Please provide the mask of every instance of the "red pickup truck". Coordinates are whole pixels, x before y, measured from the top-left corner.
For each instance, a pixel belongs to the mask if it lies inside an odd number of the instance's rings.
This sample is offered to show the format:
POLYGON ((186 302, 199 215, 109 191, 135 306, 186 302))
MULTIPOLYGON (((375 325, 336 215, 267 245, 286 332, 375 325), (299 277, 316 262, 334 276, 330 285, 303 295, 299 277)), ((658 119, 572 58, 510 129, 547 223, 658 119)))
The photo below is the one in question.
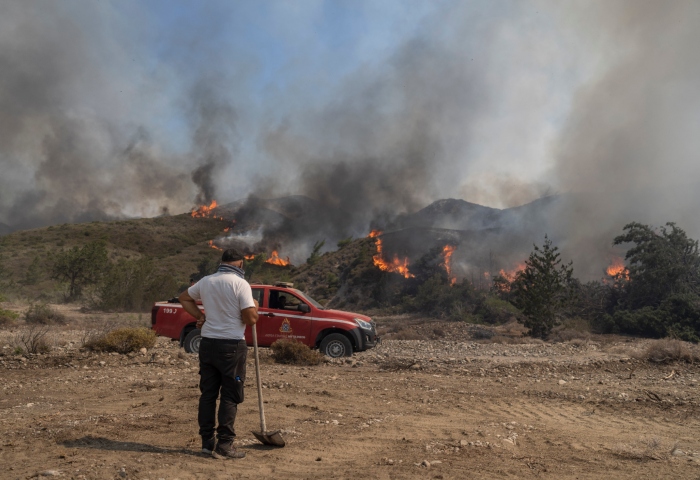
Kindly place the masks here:
MULTIPOLYGON (((312 348, 317 348, 326 355, 333 358, 352 355, 353 351, 363 351, 376 345, 379 339, 376 333, 376 325, 369 317, 355 313, 326 309, 311 298, 287 283, 277 283, 273 285, 251 285, 254 298, 259 302, 259 319, 257 325, 258 346, 269 346, 279 339, 292 339, 303 343, 312 348)), ((185 311, 176 299, 165 302, 156 302, 152 309, 152 329, 159 335, 178 340, 188 353, 198 353, 201 338, 200 330, 195 327, 195 319, 185 311)), ((252 345, 252 335, 248 326, 245 335, 248 345, 252 345)))

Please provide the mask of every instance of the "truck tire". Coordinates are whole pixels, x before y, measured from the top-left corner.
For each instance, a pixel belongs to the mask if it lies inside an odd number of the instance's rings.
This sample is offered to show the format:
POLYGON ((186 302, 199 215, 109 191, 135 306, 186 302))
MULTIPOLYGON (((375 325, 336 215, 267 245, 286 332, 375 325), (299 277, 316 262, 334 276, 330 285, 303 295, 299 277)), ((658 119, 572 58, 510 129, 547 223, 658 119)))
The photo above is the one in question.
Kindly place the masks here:
POLYGON ((200 345, 201 337, 201 329, 192 329, 186 336, 183 343, 183 347, 187 353, 198 353, 200 345))
POLYGON ((353 350, 350 340, 342 334, 338 333, 333 333, 324 337, 320 344, 320 351, 327 356, 333 358, 337 358, 345 356, 352 356, 353 350))

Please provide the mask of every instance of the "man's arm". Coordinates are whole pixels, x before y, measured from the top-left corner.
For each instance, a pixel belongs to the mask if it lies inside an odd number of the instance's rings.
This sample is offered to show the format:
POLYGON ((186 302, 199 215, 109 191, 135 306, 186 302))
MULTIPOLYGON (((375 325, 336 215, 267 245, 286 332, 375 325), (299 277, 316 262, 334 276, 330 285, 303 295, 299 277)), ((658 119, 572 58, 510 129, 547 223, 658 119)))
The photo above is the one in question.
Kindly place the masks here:
POLYGON ((259 316, 257 311, 259 307, 258 301, 254 299, 255 306, 251 307, 241 310, 241 318, 243 323, 248 326, 252 326, 256 324, 258 320, 259 316))
POLYGON ((194 317, 197 321, 196 328, 201 328, 205 320, 205 316, 199 309, 197 305, 195 300, 190 296, 187 290, 186 290, 179 295, 179 300, 185 311, 194 317))

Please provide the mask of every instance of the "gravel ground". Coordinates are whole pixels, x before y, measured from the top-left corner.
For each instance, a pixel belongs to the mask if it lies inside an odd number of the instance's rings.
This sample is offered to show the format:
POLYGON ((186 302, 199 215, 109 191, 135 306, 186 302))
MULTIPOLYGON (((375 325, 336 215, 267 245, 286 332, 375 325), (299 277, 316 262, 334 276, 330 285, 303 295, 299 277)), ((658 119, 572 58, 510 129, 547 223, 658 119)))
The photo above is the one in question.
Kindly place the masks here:
POLYGON ((490 343, 472 338, 469 327, 424 319, 377 319, 383 328, 394 331, 396 322, 421 334, 425 340, 386 340, 374 349, 314 366, 275 365, 266 349, 262 349, 262 373, 268 426, 281 429, 289 445, 280 450, 260 446, 249 432, 259 427, 251 351, 245 401, 239 408, 236 444, 248 454, 240 461, 217 460, 199 453, 196 419, 198 392, 197 355, 186 354, 177 344, 161 337, 153 349, 128 355, 88 353, 79 348, 85 328, 76 322, 53 330, 54 349, 45 355, 13 355, 12 339, 23 327, 4 331, 0 345, 0 439, 0 478, 49 477, 84 479, 123 478, 141 479, 240 478, 595 478, 700 478, 700 389, 700 367, 685 363, 658 365, 639 359, 649 341, 613 338, 576 340, 566 343, 490 343))

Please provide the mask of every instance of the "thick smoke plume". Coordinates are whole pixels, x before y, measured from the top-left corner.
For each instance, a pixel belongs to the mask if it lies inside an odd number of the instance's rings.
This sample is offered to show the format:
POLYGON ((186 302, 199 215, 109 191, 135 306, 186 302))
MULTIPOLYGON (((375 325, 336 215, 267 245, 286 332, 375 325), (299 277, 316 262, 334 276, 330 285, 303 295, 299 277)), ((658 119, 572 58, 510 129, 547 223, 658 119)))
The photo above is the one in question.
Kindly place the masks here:
MULTIPOLYGON (((533 214, 534 207, 502 216, 483 248, 472 249, 490 257, 493 245, 516 252, 507 258, 522 256, 548 232, 583 278, 598 278, 612 255, 611 240, 630 220, 658 224, 673 220, 695 237, 700 236, 696 210, 699 203, 700 85, 700 3, 693 1, 625 1, 578 4, 555 2, 433 2, 412 28, 390 42, 376 32, 370 47, 357 54, 345 45, 314 49, 323 37, 300 35, 305 26, 316 25, 322 10, 316 2, 298 3, 291 23, 282 1, 265 12, 285 19, 259 35, 231 27, 260 13, 229 2, 211 3, 199 17, 180 30, 139 3, 29 2, 0 0, 0 231, 59 223, 184 212, 196 204, 238 202, 229 207, 238 221, 234 233, 246 231, 266 251, 279 247, 296 262, 304 261, 314 243, 325 238, 329 249, 341 238, 366 235, 370 228, 397 229, 402 217, 440 199, 455 197, 500 207, 523 203, 556 191, 561 197, 533 214), (267 48, 293 42, 288 51, 267 48), (355 60, 346 64, 340 59, 345 52, 355 60), (267 200, 296 194, 284 202, 267 200)), ((369 4, 352 2, 366 14, 369 4)))
POLYGON ((195 88, 192 95, 193 103, 189 117, 197 120, 197 125, 194 131, 193 142, 198 165, 192 173, 191 177, 198 190, 195 201, 199 205, 209 205, 215 198, 216 176, 221 174, 225 167, 232 163, 237 138, 236 125, 237 116, 234 108, 226 98, 218 90, 224 88, 211 81, 201 81, 195 88))
MULTIPOLYGON (((300 220, 269 223, 257 248, 269 249, 283 246, 283 252, 297 261, 303 261, 315 242, 326 239, 326 249, 334 249, 336 241, 346 237, 367 235, 370 228, 382 229, 399 215, 417 210, 458 187, 459 176, 449 174, 458 169, 472 142, 470 130, 482 111, 488 107, 490 89, 482 72, 467 61, 468 55, 480 61, 485 53, 463 51, 460 32, 451 43, 428 37, 409 41, 380 67, 357 72, 346 80, 333 102, 314 112, 292 112, 263 134, 262 144, 268 154, 277 159, 278 166, 274 173, 268 176, 235 218, 246 224, 247 213, 260 206, 260 198, 279 196, 283 193, 299 193, 314 200, 313 213, 300 220)), ((484 26, 483 33, 487 39, 491 31, 484 26)))
POLYGON ((109 6, 77 4, 69 2, 11 2, 2 2, 0 21, 0 163, 3 169, 0 184, 0 221, 16 230, 52 224, 184 212, 196 202, 203 203, 213 200, 215 184, 213 180, 231 160, 233 152, 235 111, 221 91, 221 83, 208 78, 197 82, 186 93, 183 109, 190 124, 187 135, 192 151, 184 154, 170 147, 183 141, 178 138, 167 138, 168 121, 158 117, 171 109, 160 89, 173 80, 148 70, 131 38, 140 34, 124 18, 114 14, 109 6))
POLYGON ((573 108, 557 145, 557 174, 561 190, 568 193, 560 214, 553 223, 577 269, 577 274, 595 278, 600 276, 605 263, 610 260, 612 239, 627 222, 636 221, 658 225, 673 221, 697 238, 700 234, 697 208, 700 203, 700 115, 700 48, 700 3, 693 1, 658 2, 652 1, 605 2, 596 9, 578 12, 576 22, 584 38, 602 38, 599 54, 606 68, 579 90, 574 99, 573 108))

